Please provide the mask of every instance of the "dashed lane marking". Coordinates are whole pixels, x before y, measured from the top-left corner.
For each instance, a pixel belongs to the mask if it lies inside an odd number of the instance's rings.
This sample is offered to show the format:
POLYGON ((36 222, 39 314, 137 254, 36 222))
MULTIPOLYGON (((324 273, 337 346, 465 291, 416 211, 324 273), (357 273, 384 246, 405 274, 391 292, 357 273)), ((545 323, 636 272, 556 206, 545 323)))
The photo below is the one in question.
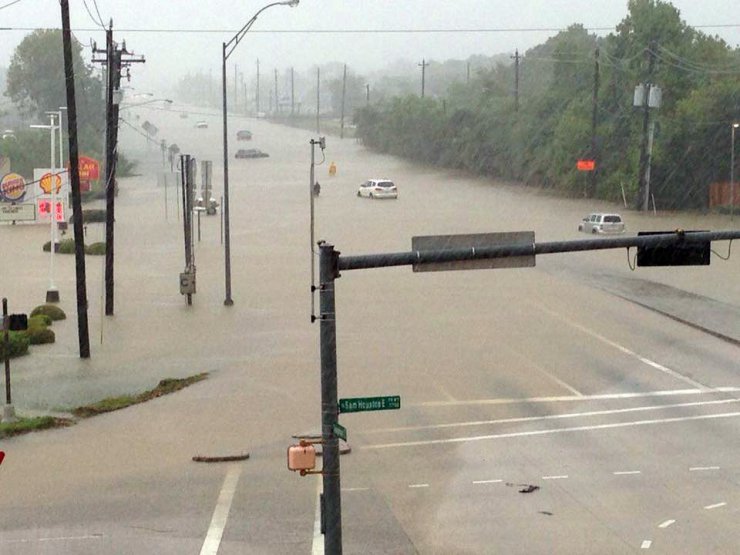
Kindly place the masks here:
POLYGON ((674 519, 671 519, 667 520, 658 525, 658 527, 663 529, 666 528, 667 528, 676 522, 676 520, 674 519))
POLYGON ((641 549, 650 549, 652 542, 651 540, 644 540, 641 545, 641 549))
POLYGON ((615 475, 637 475, 641 474, 641 470, 633 470, 631 471, 616 471, 612 473, 615 475))
POLYGON ((722 507, 727 505, 727 503, 725 502, 720 502, 715 504, 709 505, 704 507, 704 509, 709 510, 711 510, 722 507))
POLYGON ((542 480, 552 480, 567 479, 569 475, 553 475, 551 476, 544 476, 543 475, 542 480))
POLYGON ((492 479, 488 480, 476 480, 471 483, 478 485, 483 484, 500 483, 504 480, 498 479, 492 479))
POLYGON ((718 466, 706 466, 704 467, 690 467, 689 470, 693 472, 698 471, 711 471, 718 470, 721 468, 718 466))
POLYGON ((430 484, 426 483, 422 483, 424 484, 411 484, 407 487, 412 488, 428 488, 430 484))

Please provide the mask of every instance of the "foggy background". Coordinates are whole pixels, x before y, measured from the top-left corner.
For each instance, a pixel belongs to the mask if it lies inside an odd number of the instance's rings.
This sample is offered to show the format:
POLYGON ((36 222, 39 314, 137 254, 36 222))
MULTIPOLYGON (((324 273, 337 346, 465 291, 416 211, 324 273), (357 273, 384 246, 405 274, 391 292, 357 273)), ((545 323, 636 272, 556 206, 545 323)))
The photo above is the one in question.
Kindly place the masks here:
MULTIPOLYGON (((232 78, 235 64, 247 83, 252 83, 258 58, 266 81, 276 67, 280 71, 293 66, 298 73, 331 62, 347 63, 354 72, 370 73, 403 59, 410 71, 423 59, 441 62, 448 59, 466 59, 470 56, 522 52, 577 22, 599 35, 607 35, 627 15, 627 2, 608 0, 523 0, 516 2, 493 0, 461 0, 450 2, 437 0, 304 0, 295 8, 277 6, 263 13, 231 57, 228 70, 232 78)), ((220 79, 221 48, 268 0, 235 0, 150 2, 125 0, 89 0, 71 2, 72 27, 77 40, 89 47, 91 40, 104 48, 105 34, 99 23, 113 21, 115 41, 125 40, 128 50, 146 57, 146 63, 133 67, 130 85, 138 90, 170 94, 181 77, 189 73, 211 74, 220 79)), ((0 0, 0 68, 7 68, 14 50, 26 34, 37 28, 59 28, 61 20, 58 0, 0 0)), ((740 18, 736 0, 676 0, 671 3, 679 9, 685 22, 709 35, 718 35, 734 48, 740 43, 740 18)))

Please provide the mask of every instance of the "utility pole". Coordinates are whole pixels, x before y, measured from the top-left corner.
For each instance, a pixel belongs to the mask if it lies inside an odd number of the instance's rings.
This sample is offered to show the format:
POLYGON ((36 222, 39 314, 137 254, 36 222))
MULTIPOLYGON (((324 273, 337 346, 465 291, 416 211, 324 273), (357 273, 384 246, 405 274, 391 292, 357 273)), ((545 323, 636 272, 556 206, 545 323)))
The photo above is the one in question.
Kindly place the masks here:
POLYGON ((519 108, 519 79, 520 57, 518 51, 518 49, 515 50, 515 55, 511 57, 514 61, 514 65, 515 75, 514 74, 515 82, 515 86, 514 90, 515 96, 515 112, 518 112, 519 108))
POLYGON ((317 90, 316 113, 316 131, 318 135, 320 132, 320 69, 321 68, 317 67, 317 82, 316 86, 317 90))
POLYGON ((294 116, 295 108, 295 100, 294 79, 294 69, 295 68, 291 67, 291 116, 294 116))
POLYGON ((644 94, 642 99, 643 117, 642 136, 641 141, 639 167, 639 183, 638 194, 635 203, 636 210, 647 210, 649 202, 648 177, 648 170, 649 156, 648 149, 651 144, 649 119, 650 99, 655 62, 655 44, 652 40, 646 50, 648 62, 647 78, 643 88, 644 94))
POLYGON ((348 65, 344 64, 343 74, 342 93, 341 110, 340 123, 340 138, 343 139, 344 137, 344 126, 345 108, 346 88, 347 70, 347 66, 348 65))
POLYGON ((425 98, 425 73, 426 67, 430 65, 430 64, 425 62, 424 58, 421 63, 417 64, 418 66, 422 68, 421 90, 421 98, 425 98))
POLYGON ((73 224, 75 243, 76 289, 79 352, 81 358, 90 358, 90 349, 87 304, 85 258, 84 247, 84 235, 81 200, 79 169, 79 157, 78 148, 76 106, 71 32, 68 0, 61 0, 62 32, 68 120, 68 130, 70 177, 73 213, 73 224))
POLYGON ((370 85, 368 84, 366 84, 366 106, 369 106, 370 102, 370 85))
POLYGON ((470 62, 468 61, 466 65, 466 83, 469 84, 470 80, 470 62))
POLYGON ((236 106, 238 103, 238 99, 237 94, 238 96, 238 74, 237 76, 238 69, 238 65, 234 63, 234 102, 236 106))
POLYGON ((275 105, 275 111, 278 115, 280 112, 279 100, 278 87, 278 71, 276 67, 274 70, 274 83, 275 105))
POLYGON ((259 59, 257 59, 256 64, 256 116, 259 117, 260 107, 260 82, 259 59))
MULTIPOLYGON (((113 41, 112 18, 106 33, 106 42, 105 59, 93 59, 93 62, 100 62, 105 64, 107 68, 106 152, 106 224, 105 279, 105 315, 113 315, 114 311, 114 237, 116 178, 117 147, 121 72, 122 68, 132 63, 145 63, 143 56, 138 58, 128 57, 124 59, 124 56, 133 56, 126 50, 125 41, 120 47, 113 41)), ((97 54, 103 52, 94 47, 93 52, 97 54)))
MULTIPOLYGON (((597 47, 594 54, 595 61, 594 66, 594 80, 592 100, 592 114, 591 131, 590 158, 596 161, 598 157, 597 154, 597 147, 596 132, 598 121, 598 98, 600 82, 599 51, 597 47)), ((589 197, 593 198, 596 194, 596 172, 599 171, 598 161, 595 169, 589 173, 589 197)))

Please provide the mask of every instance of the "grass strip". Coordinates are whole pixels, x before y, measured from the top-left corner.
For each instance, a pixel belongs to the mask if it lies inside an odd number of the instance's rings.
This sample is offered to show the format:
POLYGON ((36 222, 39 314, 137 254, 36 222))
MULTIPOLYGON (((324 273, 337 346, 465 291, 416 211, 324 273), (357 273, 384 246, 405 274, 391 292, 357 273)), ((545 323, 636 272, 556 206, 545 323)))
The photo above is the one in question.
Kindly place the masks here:
POLYGON ((71 420, 67 419, 49 416, 42 416, 38 417, 33 417, 29 418, 19 417, 16 422, 8 423, 0 423, 0 439, 6 438, 35 431, 53 428, 64 427, 74 424, 71 420))
POLYGON ((129 406, 145 402, 180 390, 193 384, 203 380, 208 376, 208 372, 205 372, 184 378, 170 378, 161 380, 156 387, 136 395, 126 395, 115 397, 107 398, 93 404, 77 407, 71 411, 73 415, 79 418, 85 418, 122 409, 129 406))

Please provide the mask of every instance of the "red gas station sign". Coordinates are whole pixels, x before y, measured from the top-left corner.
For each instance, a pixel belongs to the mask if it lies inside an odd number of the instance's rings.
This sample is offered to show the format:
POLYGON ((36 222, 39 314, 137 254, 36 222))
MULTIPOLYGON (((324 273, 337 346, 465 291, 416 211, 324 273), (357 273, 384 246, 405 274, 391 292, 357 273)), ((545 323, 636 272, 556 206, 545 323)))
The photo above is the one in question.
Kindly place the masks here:
POLYGON ((100 173, 100 165, 98 161, 92 158, 85 156, 79 156, 79 173, 81 181, 90 181, 99 179, 100 173))
MULTIPOLYGON (((50 199, 39 198, 37 201, 38 213, 41 219, 49 219, 52 211, 52 203, 50 199)), ((64 205, 62 200, 56 200, 55 220, 58 222, 65 222, 64 205)))

